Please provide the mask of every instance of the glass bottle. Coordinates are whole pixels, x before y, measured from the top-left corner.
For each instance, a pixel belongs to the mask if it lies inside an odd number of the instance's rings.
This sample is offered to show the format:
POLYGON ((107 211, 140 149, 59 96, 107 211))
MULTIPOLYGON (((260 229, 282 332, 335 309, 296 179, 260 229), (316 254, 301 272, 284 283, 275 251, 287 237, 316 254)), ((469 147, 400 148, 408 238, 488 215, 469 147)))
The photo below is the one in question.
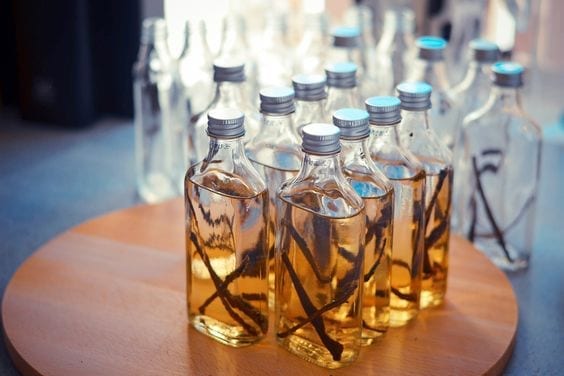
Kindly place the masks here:
POLYGON ((272 308, 274 303, 274 283, 275 279, 274 262, 274 245, 276 229, 276 218, 277 208, 281 205, 277 196, 277 189, 287 180, 297 175, 301 165, 302 155, 299 138, 294 130, 293 114, 295 110, 294 103, 294 91, 287 87, 273 87, 260 90, 261 110, 261 132, 247 144, 247 155, 266 182, 269 192, 270 212, 269 237, 269 298, 272 308))
POLYGON ((187 21, 185 25, 185 41, 184 48, 179 59, 179 73, 184 89, 189 113, 194 115, 203 112, 211 100, 213 93, 213 85, 212 72, 213 60, 206 38, 206 25, 201 19, 199 22, 192 24, 187 21))
POLYGON ((485 105, 465 118, 457 151, 456 179, 457 205, 460 232, 464 234, 497 265, 506 270, 514 270, 527 268, 533 243, 534 216, 538 186, 541 149, 541 129, 524 111, 521 104, 520 89, 523 84, 523 67, 517 63, 507 62, 499 62, 492 65, 493 77, 493 87, 485 105))
POLYGON ((295 50, 293 69, 294 73, 299 74, 322 74, 327 60, 327 22, 325 13, 311 13, 305 15, 303 34, 295 50))
POLYGON ((156 203, 181 194, 183 170, 186 171, 187 156, 185 112, 182 104, 183 96, 177 80, 177 69, 168 49, 166 24, 164 20, 159 18, 150 18, 143 21, 141 44, 136 62, 133 67, 134 112, 135 135, 136 175, 138 193, 143 200, 150 203, 156 203))
POLYGON ((383 32, 376 48, 376 56, 375 65, 377 92, 387 95, 393 94, 396 86, 405 79, 408 68, 415 58, 415 39, 414 35, 415 21, 415 17, 413 11, 406 7, 390 7, 384 12, 383 32))
POLYGON ((318 123, 322 122, 326 119, 324 106, 327 95, 326 90, 326 80, 325 76, 316 74, 299 74, 292 77, 292 82, 295 93, 295 104, 296 110, 294 120, 295 133, 302 137, 302 128, 306 125, 312 123, 318 123))
POLYGON ((216 59, 213 66, 215 87, 215 93, 211 102, 199 116, 192 118, 195 122, 194 131, 194 141, 196 153, 190 156, 190 160, 191 164, 195 163, 203 158, 207 153, 207 136, 206 131, 207 125, 207 121, 206 117, 208 112, 217 108, 236 108, 244 112, 246 116, 246 133, 243 141, 248 142, 258 131, 258 121, 256 114, 251 105, 247 100, 244 85, 245 79, 244 64, 235 60, 216 59))
POLYGON ((282 203, 278 219, 279 230, 276 242, 276 312, 275 330, 278 342, 290 352, 322 367, 336 368, 352 363, 358 356, 360 348, 362 316, 361 302, 364 252, 365 216, 363 202, 343 176, 339 159, 339 129, 329 124, 314 123, 304 127, 302 149, 305 154, 300 172, 297 177, 284 183, 277 193, 282 203))
POLYGON ((393 211, 394 201, 393 188, 390 182, 376 166, 370 157, 370 153, 368 149, 368 141, 370 133, 369 124, 369 116, 367 112, 359 109, 345 108, 335 112, 333 116, 334 124, 341 129, 341 162, 343 173, 358 195, 363 199, 366 213, 366 233, 364 237, 365 251, 365 258, 363 279, 364 283, 362 310, 362 344, 367 345, 373 343, 375 339, 385 334, 389 327, 390 309, 390 279, 393 225, 393 211))
POLYGON ((439 305, 443 302, 447 286, 449 239, 450 235, 450 221, 452 205, 452 183, 453 177, 452 158, 450 150, 441 142, 431 126, 428 111, 431 107, 431 97, 432 89, 429 84, 420 82, 398 84, 397 90, 401 101, 402 115, 403 119, 399 128, 400 142, 403 148, 409 150, 423 165, 425 172, 425 214, 424 219, 425 227, 420 306, 422 309, 439 305))
POLYGON ((371 97, 366 100, 365 104, 370 117, 371 133, 371 139, 369 149, 371 157, 377 166, 391 182, 394 189, 394 215, 391 270, 390 325, 394 327, 403 326, 416 317, 419 309, 423 252, 424 222, 425 173, 422 165, 413 154, 401 147, 397 128, 401 120, 399 99, 395 97, 371 97))
POLYGON ((327 98, 325 106, 325 115, 328 121, 332 121, 332 116, 335 111, 341 108, 358 108, 361 104, 361 98, 357 89, 357 81, 356 77, 357 71, 357 65, 351 62, 329 64, 325 69, 327 80, 327 98))
POLYGON ((436 132, 440 139, 452 150, 454 143, 456 118, 458 113, 453 99, 450 94, 450 84, 448 78, 448 73, 444 57, 444 51, 447 46, 447 42, 442 38, 431 36, 424 36, 417 39, 416 43, 418 50, 418 57, 409 73, 407 81, 414 82, 425 82, 431 85, 433 89, 431 101, 434 105, 430 111, 431 121, 436 132))
POLYGON ((187 298, 189 323, 199 331, 226 345, 239 347, 252 344, 265 336, 268 328, 268 267, 268 248, 267 239, 269 215, 267 186, 245 155, 242 139, 244 132, 244 114, 235 109, 216 109, 208 113, 209 152, 205 158, 188 169, 185 180, 187 277, 187 298))
POLYGON ((275 14, 269 13, 265 18, 265 27, 255 49, 255 59, 257 66, 257 85, 259 90, 267 87, 280 86, 286 85, 290 79, 291 75, 291 68, 292 60, 286 36, 287 32, 286 20, 284 14, 275 14))
POLYGON ((471 42, 469 46, 472 55, 472 59, 469 65, 468 70, 463 80, 451 90, 450 94, 452 99, 456 102, 457 115, 454 129, 455 143, 458 138, 458 133, 462 124, 464 117, 484 105, 488 98, 491 88, 490 73, 491 75, 491 64, 498 60, 499 54, 499 50, 496 44, 482 39, 476 39, 471 42))

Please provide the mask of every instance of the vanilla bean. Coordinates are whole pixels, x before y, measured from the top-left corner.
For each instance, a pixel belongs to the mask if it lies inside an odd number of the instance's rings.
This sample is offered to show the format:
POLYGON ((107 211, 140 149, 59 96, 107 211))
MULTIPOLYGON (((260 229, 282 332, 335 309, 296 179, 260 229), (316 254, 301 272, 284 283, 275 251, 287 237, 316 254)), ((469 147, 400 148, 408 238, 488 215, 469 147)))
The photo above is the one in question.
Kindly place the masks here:
POLYGON ((475 155, 472 158, 472 164, 475 176, 476 176, 476 187, 481 198, 484 206, 485 212, 491 224, 498 243, 502 249, 507 259, 510 263, 514 261, 513 260, 506 246, 504 236, 496 222, 482 186, 478 170, 477 161, 475 155))
POLYGON ((377 259, 371 267, 368 273, 364 275, 364 282, 368 282, 372 277, 375 272, 381 261, 382 255, 383 255, 386 244, 387 239, 384 239, 383 243, 379 250, 378 258, 377 259))
MULTIPOLYGON (((311 301, 299 279, 286 252, 281 252, 281 258, 288 272, 302 306, 309 318, 315 315, 317 310, 311 301)), ((325 325, 322 317, 317 317, 310 321, 315 329, 320 339, 332 356, 335 361, 340 361, 344 346, 330 337, 326 332, 325 325)))
POLYGON ((265 301, 268 299, 267 298, 266 294, 262 293, 242 293, 241 295, 243 299, 247 300, 248 301, 265 301))
POLYGON ((403 293, 396 288, 392 287, 391 290, 392 293, 401 299, 411 302, 415 302, 417 301, 417 297, 415 293, 408 293, 410 294, 403 293))
POLYGON ((388 330, 384 330, 374 327, 373 327, 369 325, 363 320, 362 323, 363 328, 370 329, 368 330, 375 331, 381 333, 386 333, 387 331, 388 330))
POLYGON ((470 199, 471 217, 470 227, 467 236, 470 242, 474 242, 475 238, 475 234, 477 222, 477 204, 473 193, 470 199))

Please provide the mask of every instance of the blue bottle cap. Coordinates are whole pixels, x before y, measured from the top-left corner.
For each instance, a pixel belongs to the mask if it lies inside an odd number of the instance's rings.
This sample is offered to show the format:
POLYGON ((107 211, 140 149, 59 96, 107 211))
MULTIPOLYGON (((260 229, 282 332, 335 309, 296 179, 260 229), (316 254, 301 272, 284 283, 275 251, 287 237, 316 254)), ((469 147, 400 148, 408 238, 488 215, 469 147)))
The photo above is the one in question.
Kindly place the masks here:
POLYGON ((499 50, 498 46, 494 43, 484 39, 475 39, 470 42, 469 46, 473 53, 473 60, 482 63, 492 63, 498 60, 499 56, 499 50))
POLYGON ((401 121, 401 102, 399 98, 392 96, 376 96, 368 98, 364 103, 369 114, 369 119, 370 123, 378 125, 387 125, 396 124, 401 121))
POLYGON ((502 87, 511 87, 515 88, 523 86, 523 74, 524 70, 523 66, 517 63, 513 62, 500 61, 493 64, 491 68, 493 76, 492 80, 494 85, 502 87))
POLYGON ((344 88, 352 88, 356 86, 356 77, 357 67, 355 63, 349 62, 339 62, 341 63, 336 63, 326 66, 325 70, 327 78, 327 86, 331 87, 344 88))
POLYGON ((431 61, 437 61, 445 59, 443 53, 447 45, 447 41, 442 38, 434 36, 422 36, 417 39, 416 44, 419 50, 418 57, 421 59, 431 61))
POLYGON ((295 93, 295 98, 299 100, 310 101, 315 101, 323 99, 326 97, 326 80, 325 76, 318 74, 299 74, 292 77, 292 82, 295 93))
POLYGON ((340 132, 339 128, 334 126, 334 125, 322 123, 313 123, 307 125, 302 128, 302 150, 306 153, 318 155, 330 155, 339 153, 341 149, 340 142, 340 132))
POLYGON ((338 27, 332 30, 333 44, 335 47, 339 47, 352 48, 359 47, 361 43, 360 44, 361 30, 357 27, 338 27))
POLYGON ((369 126, 369 115, 365 110, 353 108, 343 108, 334 112, 333 117, 333 124, 339 128, 341 132, 341 139, 348 139, 352 140, 361 139, 368 137, 370 133, 369 126))
POLYGON ((432 86, 424 82, 403 82, 396 87, 401 103, 401 108, 405 110, 414 111, 421 111, 431 109, 431 100, 432 86))
POLYGON ((282 115, 291 113, 295 111, 294 98, 294 90, 289 87, 269 87, 260 90, 259 94, 260 100, 260 108, 261 112, 273 114, 278 114, 282 115))
POLYGON ((213 69, 214 73, 213 78, 215 82, 244 82, 246 78, 245 76, 244 67, 245 67, 244 63, 239 61, 223 58, 219 58, 214 61, 213 65, 213 69))

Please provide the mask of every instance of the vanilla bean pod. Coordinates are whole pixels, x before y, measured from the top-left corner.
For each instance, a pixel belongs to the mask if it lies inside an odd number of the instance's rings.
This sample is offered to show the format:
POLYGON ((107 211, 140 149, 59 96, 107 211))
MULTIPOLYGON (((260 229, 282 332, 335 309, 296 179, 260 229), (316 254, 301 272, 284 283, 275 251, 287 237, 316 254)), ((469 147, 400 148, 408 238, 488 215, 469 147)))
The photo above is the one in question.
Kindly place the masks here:
POLYGON ((374 263, 369 270, 369 272, 364 275, 364 282, 368 282, 371 279, 380 263, 383 255, 386 244, 387 239, 384 239, 384 240, 379 250, 378 258, 377 259, 374 263))

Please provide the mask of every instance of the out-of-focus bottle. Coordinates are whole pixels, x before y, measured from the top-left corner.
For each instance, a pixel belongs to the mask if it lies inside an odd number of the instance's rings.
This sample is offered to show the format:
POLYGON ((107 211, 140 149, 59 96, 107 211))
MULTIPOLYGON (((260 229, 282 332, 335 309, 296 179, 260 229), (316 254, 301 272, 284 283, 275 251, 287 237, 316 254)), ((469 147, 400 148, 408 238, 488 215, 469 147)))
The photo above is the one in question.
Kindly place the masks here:
POLYGON ((373 343, 375 339, 385 334, 389 327, 390 309, 390 279, 392 244, 394 195, 391 183, 376 166, 371 159, 368 147, 368 141, 370 133, 369 124, 369 115, 365 110, 347 108, 338 110, 333 115, 334 124, 341 129, 341 163, 344 175, 357 193, 364 201, 366 215, 365 256, 363 280, 364 284, 362 309, 363 315, 362 344, 367 345, 373 343))
POLYGON ((406 7, 390 7, 385 11, 382 35, 376 48, 375 72, 376 74, 375 81, 377 85, 377 92, 385 95, 389 95, 393 94, 396 86, 406 78, 406 74, 416 55, 414 31, 415 26, 414 15, 412 10, 406 7))
POLYGON ((450 221, 452 205, 452 183, 453 177, 452 158, 450 150, 441 142, 431 126, 428 111, 431 107, 431 86, 421 82, 399 84, 397 88, 402 108, 402 121, 399 130, 400 142, 403 148, 409 150, 423 165, 425 172, 425 210, 424 221, 425 225, 420 307, 426 308, 440 305, 443 301, 447 286, 448 258, 450 231, 450 221))
POLYGON ((236 347, 252 344, 265 336, 268 328, 268 267, 268 245, 267 240, 269 216, 268 192, 265 183, 245 155, 242 138, 244 133, 244 114, 236 109, 217 109, 209 112, 208 119, 209 150, 204 159, 188 169, 185 180, 187 279, 187 298, 189 323, 199 331, 222 343, 236 347))
POLYGON ((390 326, 394 327, 403 326, 416 317, 419 309, 424 238, 424 223, 425 173, 422 165, 413 154, 401 147, 397 128, 401 122, 400 107, 400 100, 395 97, 373 97, 366 100, 366 108, 369 112, 371 129, 370 154, 377 167, 385 174, 394 187, 394 215, 391 272, 390 326))
POLYGON ((332 116, 335 111, 341 108, 356 108, 361 107, 362 101, 357 88, 357 65, 351 62, 329 64, 325 69, 327 80, 327 98, 325 106, 325 115, 328 120, 332 122, 332 116))
POLYGON ((276 257, 276 314, 275 329, 278 342, 290 352, 322 367, 337 368, 351 363, 358 357, 361 341, 362 311, 361 303, 364 253, 365 215, 363 202, 344 177, 339 160, 339 129, 329 124, 316 123, 304 126, 302 148, 305 154, 300 172, 297 177, 284 183, 277 194, 282 202, 279 212, 276 257))
POLYGON ((289 179, 297 175, 303 158, 299 139, 294 129, 293 115, 295 110, 294 101, 294 91, 287 87, 273 87, 260 90, 261 110, 261 132, 247 144, 247 155, 268 186, 270 207, 269 242, 269 275, 270 303, 274 305, 274 283, 275 279, 274 262, 274 245, 276 230, 276 214, 280 204, 277 194, 278 188, 289 179))
POLYGON ((425 82, 431 85, 433 89, 431 101, 433 105, 430 114, 434 129, 439 137, 451 150, 454 144, 456 118, 458 113, 453 99, 450 95, 450 86, 447 69, 445 62, 444 51, 447 46, 447 42, 442 38, 431 36, 424 36, 417 39, 416 44, 418 51, 418 55, 417 59, 410 70, 407 81, 414 82, 425 82))
POLYGON ((327 21, 325 13, 314 13, 312 14, 305 14, 304 18, 303 34, 295 50, 293 69, 294 73, 299 74, 322 74, 325 65, 327 61, 327 21))
POLYGON ((301 137, 302 135, 302 128, 306 125, 312 123, 319 123, 325 121, 326 117, 324 112, 325 100, 327 96, 326 89, 326 79, 324 75, 316 74, 299 74, 292 77, 292 82, 295 93, 295 104, 296 110, 294 120, 294 125, 296 133, 301 137))
POLYGON ((137 187, 139 195, 146 202, 155 203, 181 194, 183 177, 187 164, 186 122, 187 116, 183 101, 183 91, 178 81, 177 67, 168 50, 166 22, 159 18, 150 18, 143 21, 141 43, 137 60, 133 68, 133 81, 135 120, 135 142, 137 187))
POLYGON ((465 116, 479 108, 487 101, 491 88, 491 82, 490 78, 491 72, 491 64, 495 62, 499 57, 499 50, 496 44, 482 39, 476 39, 471 42, 469 46, 473 58, 469 64, 468 70, 463 80, 451 90, 450 95, 456 103, 456 108, 457 114, 454 131, 454 136, 455 145, 457 140, 459 131, 465 116))
POLYGON ((194 136, 195 154, 190 155, 190 162, 192 164, 203 158, 207 152, 207 121, 206 117, 208 112, 217 108, 235 108, 240 110, 246 114, 246 133, 243 140, 247 142, 258 133, 259 124, 256 113, 247 99, 244 83, 246 78, 243 63, 235 60, 217 59, 213 65, 215 88, 215 93, 211 102, 201 114, 195 119, 194 136))
POLYGON ((461 132, 460 143, 457 147, 455 188, 460 232, 464 234, 498 266, 507 270, 527 268, 533 245, 534 215, 539 177, 541 146, 541 129, 524 111, 521 104, 520 90, 522 86, 523 66, 509 62, 499 62, 492 65, 493 77, 493 88, 486 104, 465 118, 461 132))
POLYGON ((261 37, 255 52, 255 59, 257 66, 257 83, 259 90, 268 87, 287 85, 291 77, 292 63, 292 56, 287 39, 287 28, 285 14, 274 14, 270 13, 265 18, 265 26, 261 37))

